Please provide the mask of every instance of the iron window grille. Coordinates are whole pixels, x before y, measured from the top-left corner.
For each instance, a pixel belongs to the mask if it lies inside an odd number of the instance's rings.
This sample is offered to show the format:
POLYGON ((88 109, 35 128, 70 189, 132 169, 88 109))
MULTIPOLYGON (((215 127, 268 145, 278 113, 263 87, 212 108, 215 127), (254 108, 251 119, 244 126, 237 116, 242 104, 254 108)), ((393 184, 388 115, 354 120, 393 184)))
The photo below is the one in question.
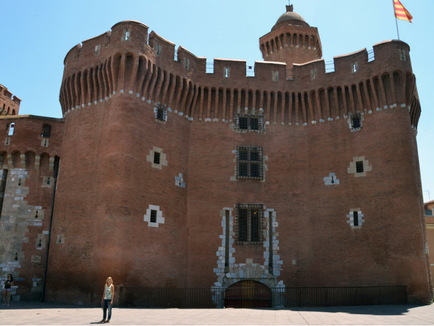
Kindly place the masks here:
POLYGON ((263 180, 263 162, 262 147, 237 147, 237 154, 236 161, 237 159, 236 172, 236 179, 257 180, 263 180))
POLYGON ((162 103, 156 103, 154 108, 155 118, 158 121, 162 122, 166 122, 167 120, 167 110, 166 106, 161 104, 162 103))
POLYGON ((43 124, 42 128, 41 137, 45 138, 49 138, 51 135, 51 125, 47 124, 43 124))
POLYGON ((247 114, 237 114, 235 117, 234 131, 242 132, 245 131, 249 131, 264 132, 265 130, 264 116, 253 115, 247 114))
POLYGON ((245 245, 248 244, 262 244, 263 215, 263 204, 242 204, 238 203, 236 206, 236 228, 237 244, 245 245))
POLYGON ((362 122, 362 117, 360 113, 359 113, 352 115, 350 118, 350 127, 352 131, 357 131, 361 129, 363 125, 362 122))

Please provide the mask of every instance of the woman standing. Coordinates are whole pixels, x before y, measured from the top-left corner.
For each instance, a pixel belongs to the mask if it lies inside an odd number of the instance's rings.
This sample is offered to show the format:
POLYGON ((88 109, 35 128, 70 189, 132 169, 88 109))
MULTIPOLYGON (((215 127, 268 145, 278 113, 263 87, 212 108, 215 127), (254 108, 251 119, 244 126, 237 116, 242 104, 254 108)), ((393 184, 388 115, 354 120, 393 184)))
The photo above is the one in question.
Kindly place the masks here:
POLYGON ((104 288, 103 297, 101 303, 103 307, 103 319, 99 322, 102 323, 109 323, 111 318, 111 312, 113 304, 114 292, 114 288, 113 281, 111 277, 108 277, 104 288), (106 315, 108 309, 108 317, 106 320, 106 315))
POLYGON ((2 305, 6 305, 9 306, 10 300, 10 296, 11 288, 13 284, 13 278, 12 274, 8 274, 7 279, 4 284, 4 304, 2 305))

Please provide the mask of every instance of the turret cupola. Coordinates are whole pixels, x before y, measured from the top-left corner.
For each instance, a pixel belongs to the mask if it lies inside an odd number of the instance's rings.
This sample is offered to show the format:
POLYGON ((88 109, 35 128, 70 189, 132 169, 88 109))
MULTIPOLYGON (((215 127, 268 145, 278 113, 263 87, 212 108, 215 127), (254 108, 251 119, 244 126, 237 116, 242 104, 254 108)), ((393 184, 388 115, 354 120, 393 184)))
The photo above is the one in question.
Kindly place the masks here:
POLYGON ((260 48, 264 60, 268 61, 283 62, 287 64, 287 72, 288 76, 292 76, 292 70, 293 64, 302 64, 322 57, 321 43, 317 27, 311 27, 304 19, 301 15, 293 11, 293 4, 286 7, 286 12, 281 15, 269 33, 260 38, 260 48))

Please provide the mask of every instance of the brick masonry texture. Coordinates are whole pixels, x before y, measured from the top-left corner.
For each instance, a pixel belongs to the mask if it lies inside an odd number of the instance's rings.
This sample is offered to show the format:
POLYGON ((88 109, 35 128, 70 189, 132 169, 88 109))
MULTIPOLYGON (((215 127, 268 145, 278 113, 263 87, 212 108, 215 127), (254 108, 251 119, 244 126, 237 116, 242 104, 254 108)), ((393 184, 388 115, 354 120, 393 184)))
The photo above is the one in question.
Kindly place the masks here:
MULTIPOLYGON (((51 233, 52 242, 48 259, 47 300, 59 302, 94 304, 100 302, 102 284, 109 274, 117 286, 226 288, 234 283, 227 278, 261 281, 268 272, 266 286, 352 286, 407 285, 410 303, 429 303, 432 289, 427 253, 416 137, 420 108, 407 44, 400 41, 388 41, 374 45, 374 59, 364 50, 334 58, 334 72, 326 73, 318 30, 305 23, 296 24, 285 18, 259 41, 265 61, 255 63, 255 77, 246 77, 246 61, 214 59, 214 73, 206 73, 206 59, 197 57, 180 45, 174 61, 175 45, 136 21, 124 21, 114 25, 110 31, 73 47, 65 57, 65 68, 60 93, 63 119, 49 121, 57 131, 49 141, 48 149, 41 147, 41 138, 31 136, 32 130, 40 130, 40 121, 33 117, 17 117, 16 133, 2 156, 21 169, 23 163, 33 184, 26 181, 28 205, 42 206, 44 219, 41 231, 20 231, 34 246, 42 229, 46 231, 53 188, 43 187, 42 167, 61 154, 51 233), (238 245, 234 238, 233 220, 237 203, 258 203, 263 205, 264 244, 238 245), (265 180, 234 180, 236 146, 262 147, 265 180), (266 127, 262 132, 235 132, 233 126, 236 112, 261 113, 266 127), (41 161, 39 170, 18 156, 32 150, 41 161), (355 210, 363 212, 363 225, 351 228, 348 214, 355 210), (168 108, 166 122, 157 121, 154 108, 160 103, 168 108), (225 272, 222 260, 228 234, 230 242, 229 271, 225 272), (158 223, 149 223, 152 206, 160 213, 158 223), (355 173, 355 163, 359 157, 367 173, 355 173), (222 210, 230 210, 230 234, 225 232, 226 214, 222 210), (358 116, 364 124, 359 128, 351 129, 352 119, 358 116), (153 163, 154 152, 160 153, 160 164, 153 163), (337 177, 338 183, 329 187, 332 175, 337 177), (265 50, 273 40, 273 55, 265 50), (20 130, 27 130, 21 139, 20 130)), ((22 250, 22 272, 40 279, 42 274, 24 266, 37 252, 30 247, 22 250)), ((47 165, 45 177, 54 176, 47 165)), ((293 17, 290 7, 285 17, 293 17)))

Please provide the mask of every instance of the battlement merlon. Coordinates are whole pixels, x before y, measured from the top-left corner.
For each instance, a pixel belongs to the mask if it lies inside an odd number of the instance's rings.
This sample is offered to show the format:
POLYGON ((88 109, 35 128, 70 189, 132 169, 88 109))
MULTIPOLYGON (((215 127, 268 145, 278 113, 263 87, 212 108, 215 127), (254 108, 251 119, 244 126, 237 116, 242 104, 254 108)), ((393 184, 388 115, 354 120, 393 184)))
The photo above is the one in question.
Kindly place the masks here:
MULTIPOLYGON (((87 40, 71 49, 65 58, 65 64, 71 63, 74 67, 69 67, 72 73, 73 70, 80 71, 86 66, 95 66, 109 56, 113 56, 117 52, 126 53, 130 52, 138 56, 143 56, 149 59, 155 59, 157 65, 174 61, 174 55, 175 43, 169 41, 152 31, 149 36, 149 46, 146 42, 147 38, 148 26, 136 21, 123 21, 113 26, 112 31, 107 32, 98 36, 87 40), (129 37, 132 42, 123 42, 126 31, 130 32, 129 37), (100 52, 97 54, 96 47, 101 44, 100 52), (157 51, 161 54, 156 54, 157 50, 155 48, 158 44, 161 48, 157 51), (105 45, 103 41, 108 41, 105 45)), ((335 72, 351 72, 351 67, 349 62, 354 61, 358 66, 361 71, 366 64, 372 69, 372 66, 385 67, 384 63, 394 63, 396 69, 403 70, 402 63, 406 63, 407 66, 405 70, 411 70, 411 65, 408 54, 410 49, 408 45, 401 41, 391 40, 383 42, 374 45, 374 53, 375 59, 368 62, 368 55, 366 49, 352 53, 334 57, 335 72), (406 56, 405 60, 399 60, 402 55, 406 56), (398 50, 405 51, 398 54, 398 50), (397 53, 393 54, 394 49, 397 53)), ((202 69, 204 58, 198 57, 181 46, 178 47, 178 62, 181 62, 183 57, 187 57, 192 70, 187 74, 190 76, 205 74, 206 69, 202 69), (196 72, 196 68, 200 68, 196 72), (191 71, 195 71, 194 75, 191 71)), ((310 72, 306 65, 317 64, 317 59, 303 64, 294 64, 299 68, 295 68, 294 79, 303 75, 309 76, 310 72), (304 70, 299 67, 305 67, 304 70)), ((318 74, 326 74, 325 67, 318 69, 318 74)), ((214 67, 214 73, 220 74, 219 70, 214 67)), ((241 67, 241 74, 245 71, 245 67, 241 67)), ((218 59, 219 65, 222 59, 218 59)), ((395 69, 386 69, 389 71, 395 69)))
MULTIPOLYGON (((415 81, 413 76, 409 54, 409 47, 405 42, 393 40, 382 42, 374 45, 373 51, 368 53, 365 49, 352 53, 334 57, 334 70, 326 69, 324 60, 319 59, 300 64, 293 64, 293 79, 286 79, 284 63, 271 62, 255 63, 255 76, 246 76, 246 60, 214 59, 213 73, 207 65, 206 58, 196 56, 181 46, 177 49, 177 59, 174 55, 175 44, 152 32, 152 46, 146 43, 148 26, 132 21, 125 21, 115 25, 111 31, 86 41, 75 49, 79 51, 70 51, 67 56, 60 98, 64 114, 73 110, 107 100, 113 95, 126 93, 150 101, 164 101, 170 107, 174 106, 173 102, 181 101, 182 105, 199 105, 193 94, 173 93, 172 87, 182 87, 179 91, 188 93, 198 88, 221 89, 246 89, 265 92, 293 92, 297 93, 318 92, 325 89, 337 91, 344 90, 349 98, 347 106, 354 112, 363 109, 357 105, 353 105, 352 101, 359 101, 363 107, 366 99, 371 103, 366 111, 380 109, 386 106, 399 107, 408 106, 412 103, 415 81)), ((417 118, 412 124, 417 125, 417 118)))

